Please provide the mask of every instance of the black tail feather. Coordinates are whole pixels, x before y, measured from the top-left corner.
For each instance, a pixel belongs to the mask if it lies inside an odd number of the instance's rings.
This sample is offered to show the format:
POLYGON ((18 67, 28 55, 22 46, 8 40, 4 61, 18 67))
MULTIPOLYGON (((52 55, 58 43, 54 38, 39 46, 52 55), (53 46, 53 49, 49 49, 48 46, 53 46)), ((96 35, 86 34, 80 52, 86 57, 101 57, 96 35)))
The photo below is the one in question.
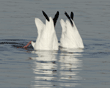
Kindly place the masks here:
POLYGON ((65 14, 70 21, 70 22, 73 27, 73 23, 70 17, 67 13, 66 11, 65 14))
POLYGON ((48 16, 47 15, 43 10, 42 12, 45 18, 49 21, 50 21, 48 16))
POLYGON ((74 18, 74 14, 75 13, 71 12, 70 16, 73 21, 74 18))
POLYGON ((59 16, 59 12, 58 10, 53 19, 54 23, 54 27, 56 24, 57 20, 59 16))

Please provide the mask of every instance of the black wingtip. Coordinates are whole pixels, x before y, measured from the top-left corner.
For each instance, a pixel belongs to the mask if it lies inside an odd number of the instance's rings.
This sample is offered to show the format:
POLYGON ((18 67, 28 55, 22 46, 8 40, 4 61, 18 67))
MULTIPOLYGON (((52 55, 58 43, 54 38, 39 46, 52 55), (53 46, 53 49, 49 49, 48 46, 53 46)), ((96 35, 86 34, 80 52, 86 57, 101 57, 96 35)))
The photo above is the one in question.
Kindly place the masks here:
POLYGON ((54 27, 56 24, 57 20, 59 16, 59 11, 57 11, 53 19, 54 23, 54 27))
POLYGON ((74 18, 74 14, 75 13, 71 12, 70 16, 73 21, 74 18))
POLYGON ((65 10, 65 15, 66 15, 69 20, 70 18, 67 12, 65 10))
POLYGON ((46 13, 42 10, 42 12, 44 16, 47 20, 48 21, 50 21, 49 18, 46 13))
POLYGON ((65 14, 70 21, 70 22, 73 27, 73 23, 70 17, 65 10, 65 14))

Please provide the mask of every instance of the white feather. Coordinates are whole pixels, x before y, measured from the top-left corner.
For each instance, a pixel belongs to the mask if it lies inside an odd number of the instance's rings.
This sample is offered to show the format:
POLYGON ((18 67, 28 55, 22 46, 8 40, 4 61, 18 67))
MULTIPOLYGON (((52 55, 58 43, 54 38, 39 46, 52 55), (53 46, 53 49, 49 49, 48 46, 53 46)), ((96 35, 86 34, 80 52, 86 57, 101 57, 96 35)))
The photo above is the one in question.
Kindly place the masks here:
POLYGON ((60 41, 60 45, 65 48, 84 48, 83 42, 81 37, 78 31, 78 29, 77 29, 75 24, 73 20, 72 19, 73 25, 72 27, 71 22, 70 24, 69 20, 65 20, 67 21, 65 23, 63 19, 60 20, 60 21, 62 29, 62 32, 60 41))
POLYGON ((38 36, 35 43, 31 42, 32 45, 35 50, 58 50, 58 41, 54 27, 53 20, 51 17, 49 17, 50 21, 47 21, 46 19, 46 24, 42 24, 44 23, 40 20, 41 19, 35 18, 35 22, 38 32, 38 36))

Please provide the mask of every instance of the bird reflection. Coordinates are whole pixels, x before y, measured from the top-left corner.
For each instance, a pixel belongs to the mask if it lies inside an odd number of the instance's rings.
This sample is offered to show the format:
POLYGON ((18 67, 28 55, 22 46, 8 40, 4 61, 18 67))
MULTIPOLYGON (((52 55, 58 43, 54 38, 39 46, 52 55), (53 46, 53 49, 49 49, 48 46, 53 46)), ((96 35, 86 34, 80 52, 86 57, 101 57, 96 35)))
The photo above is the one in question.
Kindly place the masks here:
POLYGON ((60 54, 60 58, 59 63, 60 61, 60 81, 63 81, 65 83, 61 83, 60 86, 67 87, 67 88, 70 87, 74 87, 80 84, 79 83, 78 81, 82 79, 80 78, 82 77, 78 76, 79 71, 81 70, 82 64, 82 60, 80 60, 76 57, 81 57, 82 55, 82 54, 78 52, 83 52, 83 50, 81 49, 72 49, 74 50, 66 49, 62 49, 63 52, 60 54), (67 52, 64 52, 65 51, 67 52))
POLYGON ((32 57, 31 59, 36 60, 32 63, 34 63, 33 66, 33 73, 35 74, 35 78, 34 85, 31 85, 36 88, 40 87, 40 88, 44 87, 48 87, 49 88, 51 84, 52 87, 50 80, 51 81, 54 79, 57 72, 57 67, 56 63, 57 59, 56 60, 56 55, 55 55, 57 51, 33 51, 31 52, 37 55, 36 57, 32 57))
POLYGON ((31 57, 32 60, 34 60, 32 65, 33 73, 35 74, 34 77, 34 81, 32 81, 32 83, 31 87, 34 88, 50 88, 54 87, 56 88, 63 87, 67 88, 70 87, 72 88, 80 84, 79 83, 78 81, 82 79, 80 78, 82 77, 78 76, 78 74, 81 69, 82 65, 82 60, 80 60, 76 57, 81 57, 82 54, 79 52, 83 52, 83 50, 69 50, 61 49, 60 51, 62 52, 58 53, 57 51, 33 51, 31 52, 37 55, 35 57, 31 57))

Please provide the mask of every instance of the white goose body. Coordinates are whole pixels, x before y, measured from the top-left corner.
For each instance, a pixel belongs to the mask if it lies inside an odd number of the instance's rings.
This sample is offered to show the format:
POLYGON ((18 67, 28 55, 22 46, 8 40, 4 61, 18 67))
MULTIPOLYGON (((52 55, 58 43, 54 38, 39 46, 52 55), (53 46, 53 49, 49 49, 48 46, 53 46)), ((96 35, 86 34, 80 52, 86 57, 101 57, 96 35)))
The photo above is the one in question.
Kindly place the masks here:
POLYGON ((38 32, 38 36, 35 43, 32 41, 31 40, 32 47, 33 45, 34 50, 58 50, 58 41, 55 30, 53 20, 50 16, 49 19, 51 21, 47 21, 46 19, 46 24, 42 24, 44 23, 40 20, 41 19, 35 18, 35 22, 38 32))
POLYGON ((72 27, 71 22, 70 24, 69 20, 65 20, 67 21, 65 23, 63 19, 61 19, 60 24, 61 22, 62 32, 62 33, 60 41, 60 45, 65 48, 84 48, 83 42, 81 37, 77 29, 73 20, 71 18, 73 25, 72 27))

